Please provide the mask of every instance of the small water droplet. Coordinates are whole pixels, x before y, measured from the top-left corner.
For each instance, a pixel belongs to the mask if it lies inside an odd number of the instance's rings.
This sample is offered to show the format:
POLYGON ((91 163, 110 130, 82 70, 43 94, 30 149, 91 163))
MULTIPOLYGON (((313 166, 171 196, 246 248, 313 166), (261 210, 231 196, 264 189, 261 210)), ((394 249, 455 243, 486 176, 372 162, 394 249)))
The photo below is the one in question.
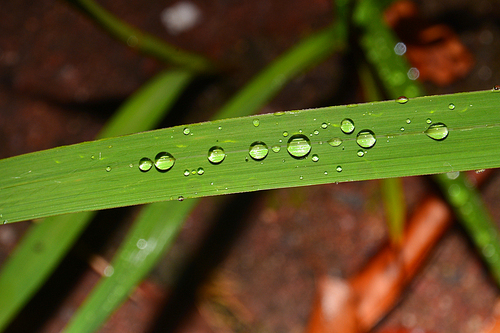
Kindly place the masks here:
POLYGON ((195 175, 197 172, 194 168, 191 172, 192 175, 195 175))
POLYGON ((91 155, 91 159, 94 160, 95 159, 95 155, 91 155))
POLYGON ((321 126, 324 130, 325 129, 328 127, 328 124, 324 122, 324 124, 323 122, 321 126))
POLYGON ((343 133, 344 132, 346 134, 350 134, 355 130, 355 126, 353 121, 350 119, 346 118, 341 121, 341 123, 340 127, 343 133))
POLYGON ((486 170, 484 169, 479 169, 474 172, 477 174, 482 173, 486 170))
POLYGON ((197 170, 197 174, 199 175, 203 175, 205 171, 204 170, 202 167, 199 167, 197 170))
POLYGON ((311 158, 313 162, 315 162, 319 161, 319 156, 317 154, 313 154, 311 158))
POLYGON ((329 145, 333 147, 337 147, 341 145, 343 141, 342 140, 342 139, 335 137, 327 141, 329 145))
POLYGON ((408 98, 404 96, 400 96, 397 100, 396 98, 396 102, 400 104, 404 104, 408 102, 409 99, 408 98))
POLYGON ((258 119, 254 119, 252 122, 255 127, 258 127, 260 125, 260 121, 258 119))
POLYGON ((273 152, 278 153, 281 149, 282 148, 278 145, 273 145, 275 146, 271 146, 273 147, 271 148, 273 152))
POLYGON ((500 91, 500 85, 495 85, 493 88, 494 91, 500 91))
POLYGON ((427 124, 431 124, 432 122, 433 121, 429 118, 427 118, 426 121, 427 124))
POLYGON ((184 201, 184 197, 183 196, 179 196, 178 199, 178 201, 184 201))
POLYGON ((408 117, 406 120, 407 125, 408 124, 412 123, 411 122, 411 121, 408 117))
POLYGON ((286 137, 290 134, 286 131, 283 132, 283 137, 286 137))
POLYGON ((314 130, 313 134, 314 132, 314 135, 319 135, 319 131, 318 130, 314 130))
POLYGON ((370 130, 363 130, 358 133, 358 134, 356 138, 356 141, 359 146, 363 148, 367 148, 367 149, 371 148, 375 145, 376 141, 376 138, 374 133, 370 130))
POLYGON ((265 143, 258 141, 251 143, 249 150, 249 155, 255 160, 262 160, 267 156, 269 151, 268 147, 265 143))
POLYGON ((113 266, 109 265, 107 266, 106 267, 103 272, 104 276, 109 277, 113 275, 114 274, 114 270, 113 266))
POLYGON ((222 130, 222 126, 220 126, 219 125, 218 130, 222 130))
POLYGON ((184 170, 184 174, 183 172, 184 176, 189 176, 190 175, 190 171, 188 169, 184 170))
POLYGON ((401 132, 405 131, 405 129, 406 128, 402 127, 400 129, 401 132))
POLYGON ((2 222, 4 225, 7 224, 8 221, 6 220, 5 220, 2 222))
POLYGON ((137 248, 141 249, 142 250, 146 248, 148 243, 146 240, 141 238, 142 239, 139 239, 136 243, 137 248))
POLYGON ((357 151, 357 156, 359 157, 363 157, 365 153, 364 151, 360 149, 360 150, 357 151))
POLYGON ((186 127, 183 131, 184 135, 189 135, 191 131, 190 130, 190 129, 186 127))
POLYGON ((285 114, 285 112, 283 111, 277 111, 279 112, 274 112, 274 115, 277 116, 281 116, 285 114))
POLYGON ((161 152, 156 155, 155 160, 155 166, 158 171, 162 171, 163 172, 167 171, 171 169, 175 163, 175 158, 170 154, 166 152, 161 152))
POLYGON ((323 174, 328 175, 328 172, 326 171, 323 172, 325 173, 323 174))
POLYGON ((108 166, 105 168, 106 172, 109 172, 113 169, 109 166, 108 166))
POLYGON ((458 178, 460 174, 460 172, 458 171, 454 171, 446 173, 447 178, 453 180, 458 178))
POLYGON ((455 105, 452 103, 451 102, 448 106, 449 110, 454 110, 455 109, 455 105))
POLYGON ((436 123, 431 125, 430 125, 428 129, 425 132, 426 135, 431 138, 435 140, 440 141, 446 139, 449 133, 448 129, 446 125, 442 123, 436 123))
POLYGON ((298 135, 293 135, 288 141, 287 149, 289 153, 292 157, 298 158, 302 158, 308 155, 311 149, 311 146, 310 141, 306 136, 301 134, 296 134, 298 135))
POLYGON ((298 179, 303 180, 303 176, 302 175, 298 177, 300 178, 298 179))
POLYGON ((150 170, 152 168, 153 164, 152 160, 149 159, 149 158, 143 157, 139 162, 139 169, 144 172, 146 172, 150 170))
POLYGON ((225 159, 226 155, 224 151, 221 147, 217 146, 214 146, 210 148, 208 152, 208 160, 213 164, 218 164, 222 162, 225 159))
POLYGON ((130 168, 133 168, 134 165, 131 163, 129 165, 130 168))
POLYGON ((338 172, 342 172, 342 170, 343 170, 341 166, 340 165, 336 167, 336 171, 338 172))

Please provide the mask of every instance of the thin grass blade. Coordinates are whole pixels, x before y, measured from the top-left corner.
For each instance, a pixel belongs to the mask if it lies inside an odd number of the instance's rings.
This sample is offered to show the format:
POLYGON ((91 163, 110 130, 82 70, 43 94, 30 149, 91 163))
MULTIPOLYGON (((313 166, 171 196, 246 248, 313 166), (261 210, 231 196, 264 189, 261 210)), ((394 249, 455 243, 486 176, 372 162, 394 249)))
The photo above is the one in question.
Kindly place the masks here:
MULTIPOLYGON (((0 332, 4 329, 22 307, 42 285, 96 213, 89 211, 76 214, 62 215, 48 218, 41 222, 36 224, 28 231, 4 265, 0 274, 0 288, 2 296, 0 300, 0 332)), ((177 97, 194 76, 188 72, 174 70, 161 73, 135 94, 118 110, 116 114, 102 130, 99 136, 103 137, 124 134, 148 129, 155 125, 168 110, 177 97)))
MULTIPOLYGON (((117 307, 123 302, 133 289, 151 270, 166 250, 170 247, 175 235, 192 208, 199 202, 196 198, 182 203, 174 201, 156 203, 146 206, 134 224, 112 262, 113 276, 102 278, 67 327, 64 332, 91 332, 98 328, 117 307), (161 238, 157 235, 169 235, 161 238)), ((277 59, 258 75, 217 113, 215 119, 248 115, 256 112, 276 94, 280 88, 296 75, 317 63, 344 45, 339 36, 338 27, 328 29, 312 35, 277 59)), ((187 170, 192 172, 188 177, 198 176, 198 170, 187 170)))

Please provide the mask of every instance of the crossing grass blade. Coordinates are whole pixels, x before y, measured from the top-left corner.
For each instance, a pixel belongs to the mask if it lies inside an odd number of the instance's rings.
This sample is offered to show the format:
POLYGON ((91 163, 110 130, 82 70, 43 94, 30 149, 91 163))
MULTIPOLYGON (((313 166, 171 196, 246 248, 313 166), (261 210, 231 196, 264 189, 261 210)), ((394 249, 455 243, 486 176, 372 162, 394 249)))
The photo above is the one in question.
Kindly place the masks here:
MULTIPOLYGON (((46 218, 43 222, 33 225, 4 264, 0 273, 0 289, 2 293, 0 300, 0 332, 4 329, 22 307, 45 281, 96 213, 89 211, 76 214, 68 214, 46 218)), ((171 70, 159 74, 136 93, 118 110, 116 114, 100 132, 99 136, 103 137, 129 133, 149 129, 169 110, 171 105, 193 77, 191 73, 179 70, 171 70)))
POLYGON ((1 180, 0 212, 5 223, 72 212, 100 209, 166 200, 177 200, 214 195, 337 182, 438 173, 498 167, 500 115, 495 111, 500 97, 499 90, 485 91, 416 98, 408 101, 391 101, 278 113, 193 124, 73 145, 0 160, 1 180), (175 164, 167 171, 162 172, 154 166, 147 172, 139 170, 140 161, 147 158, 155 162, 164 152, 173 157, 166 161, 175 164), (362 148, 355 137, 365 130, 373 131, 377 141, 373 148, 362 148), (268 154, 260 160, 253 159, 249 152, 255 142, 261 142, 268 146, 268 154), (350 134, 343 133, 339 126, 344 119, 351 119, 357 129, 350 134), (343 141, 339 147, 332 147, 327 141, 338 137, 343 141), (431 139, 424 131, 435 137, 446 130, 448 135, 442 140, 431 139), (213 163, 208 158, 211 151, 216 155, 213 163), (289 150, 300 156, 307 153, 303 158, 294 158, 289 150), (433 124, 445 124, 447 127, 433 128, 433 124), (449 103, 454 103, 454 109, 450 110, 449 103))
MULTIPOLYGON (((114 272, 112 276, 102 278, 68 325, 64 331, 68 333, 76 333, 91 332, 97 329, 116 308, 123 302, 133 289, 151 270, 164 253, 170 246, 177 232, 192 208, 199 202, 196 198, 185 202, 170 201, 154 203, 146 206, 138 217, 111 263, 114 272)), ((342 22, 332 27, 316 33, 308 37, 274 61, 254 78, 238 93, 215 115, 215 119, 248 115, 258 111, 292 78, 306 69, 316 64, 335 51, 345 46, 340 32, 342 22)))

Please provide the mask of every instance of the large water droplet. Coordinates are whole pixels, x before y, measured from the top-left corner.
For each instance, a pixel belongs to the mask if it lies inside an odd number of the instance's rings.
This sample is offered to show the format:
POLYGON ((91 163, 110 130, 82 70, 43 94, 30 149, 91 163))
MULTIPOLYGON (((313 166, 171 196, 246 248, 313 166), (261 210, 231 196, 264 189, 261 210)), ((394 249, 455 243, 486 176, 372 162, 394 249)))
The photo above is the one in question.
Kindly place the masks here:
POLYGON ((430 125, 428 129, 425 132, 426 135, 431 138, 435 140, 440 141, 446 139, 449 133, 448 129, 446 125, 442 123, 436 123, 431 125, 430 125))
POLYGON ((308 155, 311 149, 311 146, 310 141, 306 136, 301 134, 296 134, 298 135, 293 135, 288 141, 287 149, 290 155, 296 158, 302 158, 308 155))
POLYGON ((149 171, 152 167, 153 166, 153 162, 148 158, 144 157, 146 158, 142 158, 139 162, 139 169, 144 172, 145 172, 149 171))
POLYGON ((343 120, 342 119, 340 127, 343 133, 344 132, 346 134, 350 134, 355 130, 355 126, 353 121, 350 119, 347 118, 343 120))
POLYGON ((357 136, 356 141, 359 146, 363 148, 370 148, 374 146, 376 142, 376 138, 374 133, 370 130, 363 130, 359 132, 357 136))
POLYGON ((213 164, 218 164, 222 162, 225 159, 226 155, 224 151, 221 147, 217 146, 214 146, 210 148, 208 152, 208 160, 213 164))
POLYGON ((400 104, 404 104, 408 102, 409 99, 408 98, 404 96, 400 96, 397 100, 396 98, 396 102, 400 104))
POLYGON ((342 140, 342 139, 336 137, 334 138, 333 138, 327 141, 329 145, 333 147, 337 147, 341 145, 343 141, 342 140))
POLYGON ((260 121, 258 119, 254 119, 252 122, 255 127, 258 127, 260 125, 260 121))
POLYGON ((258 141, 254 142, 250 145, 249 154, 254 160, 261 160, 265 158, 268 154, 269 150, 266 144, 262 142, 258 141))
POLYGON ((160 171, 167 171, 171 169, 175 163, 175 158, 170 154, 166 152, 161 152, 156 155, 155 160, 155 167, 160 171))

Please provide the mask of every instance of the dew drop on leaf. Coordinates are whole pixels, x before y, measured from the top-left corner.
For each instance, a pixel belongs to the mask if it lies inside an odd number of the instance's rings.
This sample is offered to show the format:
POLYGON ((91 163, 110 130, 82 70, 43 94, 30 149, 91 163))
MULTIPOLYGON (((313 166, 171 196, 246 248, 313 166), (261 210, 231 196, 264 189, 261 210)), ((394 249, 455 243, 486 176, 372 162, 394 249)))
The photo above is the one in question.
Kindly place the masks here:
POLYGON ((406 121, 407 124, 410 124, 411 123, 411 119, 407 118, 406 121))
POLYGON ((302 158, 308 155, 311 149, 311 145, 310 141, 306 136, 301 134, 296 134, 298 135, 293 135, 288 141, 287 149, 289 153, 292 157, 298 158, 302 158))
POLYGON ((357 151, 357 156, 362 157, 363 157, 365 153, 364 152, 364 151, 360 149, 360 150, 357 151))
POLYGON ((175 163, 175 158, 170 154, 166 152, 161 152, 156 155, 155 160, 155 166, 158 170, 163 172, 167 171, 171 169, 175 163))
POLYGON ((334 138, 333 138, 327 141, 329 145, 333 147, 337 147, 341 145, 343 141, 342 140, 342 139, 336 137, 334 138))
POLYGON ((148 158, 144 157, 139 162, 139 169, 144 172, 145 172, 149 171, 152 167, 153 166, 153 162, 148 158))
POLYGON ((448 106, 449 111, 450 110, 454 110, 455 109, 455 105, 452 103, 451 102, 448 106))
POLYGON ((249 150, 249 155, 255 160, 262 160, 267 156, 269 151, 268 147, 265 143, 258 141, 251 143, 249 150))
POLYGON ((400 104, 404 104, 408 102, 409 99, 408 98, 404 96, 400 96, 397 100, 396 98, 396 102, 400 104))
POLYGON ((312 159, 313 162, 315 162, 319 161, 319 156, 317 154, 313 154, 311 159, 312 159))
POLYGON ((500 91, 500 85, 495 85, 493 88, 494 91, 500 91))
POLYGON ((184 176, 189 176, 190 175, 190 171, 188 169, 184 170, 184 174, 183 172, 184 176))
POLYGON ((258 119, 254 119, 252 122, 255 127, 258 127, 260 125, 260 121, 258 119))
POLYGON ((342 172, 342 168, 340 165, 336 167, 336 171, 338 172, 342 172))
POLYGON ((313 134, 316 135, 320 134, 319 133, 319 131, 318 130, 314 130, 313 134))
POLYGON ((113 169, 109 166, 108 166, 104 169, 108 172, 109 172, 113 169))
POLYGON ((325 129, 328 127, 328 124, 324 122, 324 124, 323 122, 321 126, 324 130, 325 129))
POLYGON ((432 122, 433 121, 429 118, 427 118, 426 121, 427 124, 431 124, 432 122))
POLYGON ((197 174, 199 175, 203 175, 205 171, 204 170, 202 167, 199 167, 197 170, 197 174))
POLYGON ((210 148, 208 152, 208 160, 213 164, 218 164, 220 163, 225 159, 226 155, 223 149, 224 148, 222 148, 218 146, 214 146, 210 148))
POLYGON ((286 137, 290 134, 286 131, 283 132, 283 137, 286 137))
POLYGON ((363 148, 367 148, 367 149, 371 148, 375 145, 376 141, 376 137, 374 133, 370 130, 363 130, 358 133, 358 134, 356 138, 356 141, 359 146, 363 148))
POLYGON ((271 146, 273 147, 271 148, 273 152, 278 153, 281 149, 282 148, 278 145, 273 145, 275 146, 271 146))
POLYGON ((343 133, 347 134, 351 134, 355 129, 355 127, 354 122, 350 119, 346 118, 341 121, 341 123, 340 127, 343 133))
POLYGON ((183 196, 179 196, 178 199, 178 201, 184 201, 184 197, 183 196))
POLYGON ((184 128, 183 132, 185 135, 189 135, 190 133, 190 129, 186 127, 187 128, 184 128))
POLYGON ((442 140, 446 139, 449 133, 448 129, 446 125, 442 123, 437 123, 430 125, 428 129, 425 132, 426 135, 431 138, 438 141, 442 141, 442 140))

